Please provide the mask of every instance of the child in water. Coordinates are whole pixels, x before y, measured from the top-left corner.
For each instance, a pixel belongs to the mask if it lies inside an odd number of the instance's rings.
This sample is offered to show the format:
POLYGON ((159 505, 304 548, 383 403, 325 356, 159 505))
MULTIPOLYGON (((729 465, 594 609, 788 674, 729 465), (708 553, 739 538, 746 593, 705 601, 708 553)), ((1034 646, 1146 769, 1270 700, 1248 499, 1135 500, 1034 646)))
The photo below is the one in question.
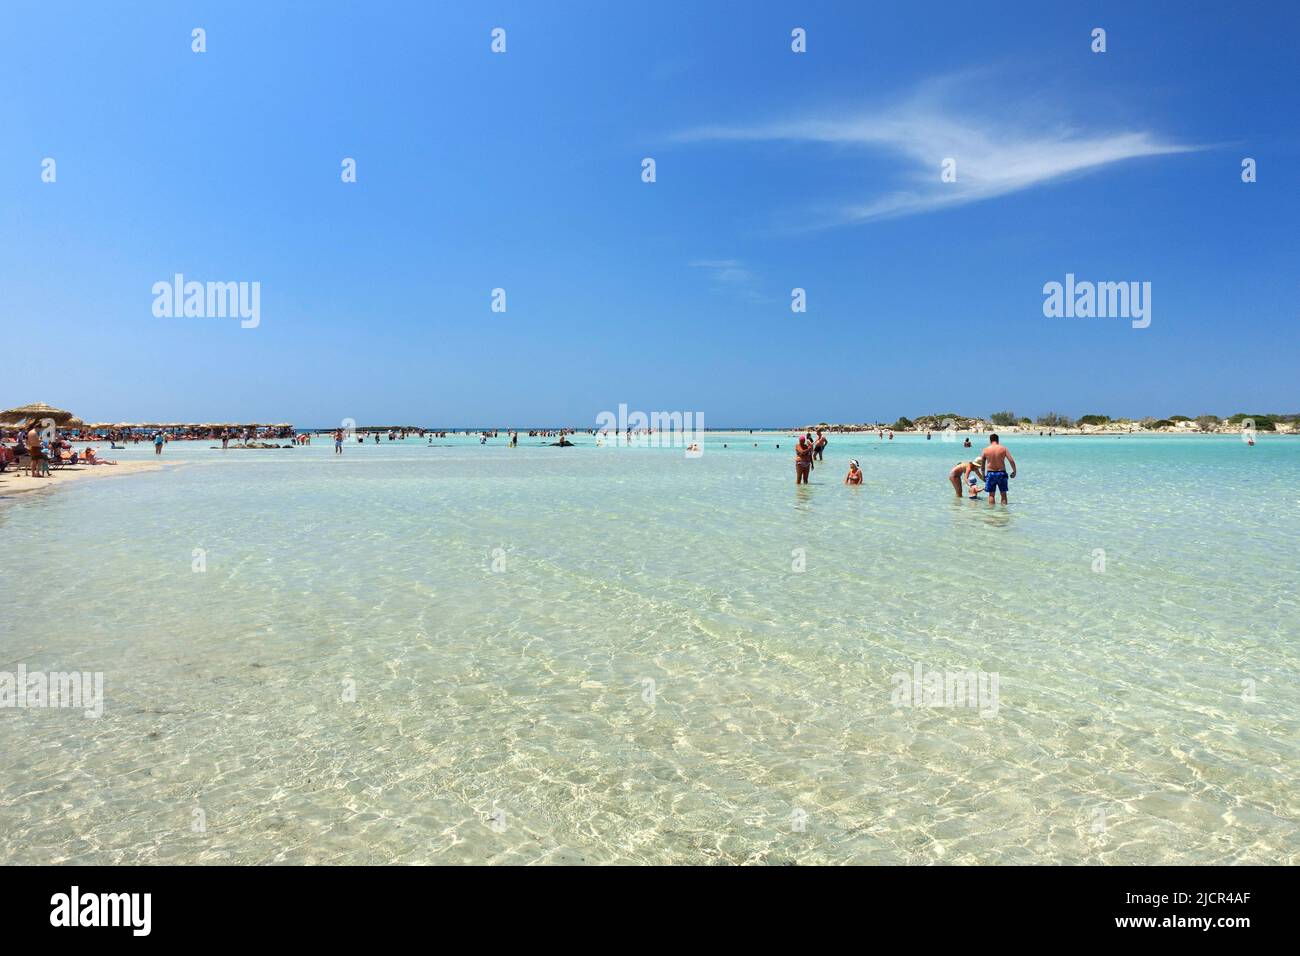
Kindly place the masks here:
POLYGON ((984 478, 983 458, 972 461, 961 461, 950 472, 949 479, 954 489, 957 498, 961 498, 963 494, 961 478, 965 477, 969 484, 974 484, 977 475, 980 479, 984 478))

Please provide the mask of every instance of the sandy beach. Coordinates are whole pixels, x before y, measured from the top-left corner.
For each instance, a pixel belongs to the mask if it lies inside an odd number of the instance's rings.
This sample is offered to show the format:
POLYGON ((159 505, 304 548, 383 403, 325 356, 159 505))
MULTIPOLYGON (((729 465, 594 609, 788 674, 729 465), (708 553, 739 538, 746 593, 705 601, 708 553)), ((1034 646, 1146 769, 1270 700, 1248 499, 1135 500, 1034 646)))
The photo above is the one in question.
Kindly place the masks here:
POLYGON ((163 467, 163 463, 151 461, 130 461, 112 465, 70 465, 53 471, 50 477, 34 478, 27 474, 20 474, 12 465, 0 475, 0 500, 16 495, 61 487, 70 483, 91 479, 128 475, 159 470, 163 467))

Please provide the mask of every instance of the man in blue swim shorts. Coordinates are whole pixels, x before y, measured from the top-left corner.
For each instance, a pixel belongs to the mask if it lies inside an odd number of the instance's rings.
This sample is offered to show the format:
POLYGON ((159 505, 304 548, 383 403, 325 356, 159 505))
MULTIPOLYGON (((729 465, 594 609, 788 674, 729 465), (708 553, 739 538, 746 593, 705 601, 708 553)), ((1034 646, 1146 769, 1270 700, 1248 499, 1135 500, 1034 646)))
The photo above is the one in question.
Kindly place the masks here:
POLYGON ((1007 504, 1008 481, 1016 477, 1017 467, 1014 459, 1006 448, 999 443, 998 435, 991 434, 990 443, 981 454, 985 468, 985 490, 988 494, 989 505, 993 505, 995 498, 995 492, 1000 491, 1002 504, 1007 504), (1009 461, 1011 470, 1009 477, 1005 469, 1009 461))

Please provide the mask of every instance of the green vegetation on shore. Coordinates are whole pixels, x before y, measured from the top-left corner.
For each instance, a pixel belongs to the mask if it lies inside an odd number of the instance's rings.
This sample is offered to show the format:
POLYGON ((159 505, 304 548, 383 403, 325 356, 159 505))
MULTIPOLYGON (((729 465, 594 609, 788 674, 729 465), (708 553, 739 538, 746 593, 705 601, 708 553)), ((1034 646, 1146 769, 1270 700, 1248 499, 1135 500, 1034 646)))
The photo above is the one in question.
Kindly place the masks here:
POLYGON ((890 425, 883 422, 833 425, 823 422, 815 427, 837 430, 868 430, 887 429, 897 432, 940 432, 950 428, 960 431, 984 431, 998 428, 1079 433, 1129 433, 1143 431, 1163 431, 1181 433, 1236 433, 1252 427, 1257 432, 1300 433, 1300 414, 1256 413, 1237 413, 1227 418, 1204 414, 1194 418, 1180 414, 1159 418, 1148 416, 1140 419, 1116 418, 1102 414, 1087 414, 1075 419, 1059 412, 1044 412, 1034 420, 1005 410, 992 413, 986 418, 961 415, 953 412, 924 415, 913 418, 901 416, 890 425))

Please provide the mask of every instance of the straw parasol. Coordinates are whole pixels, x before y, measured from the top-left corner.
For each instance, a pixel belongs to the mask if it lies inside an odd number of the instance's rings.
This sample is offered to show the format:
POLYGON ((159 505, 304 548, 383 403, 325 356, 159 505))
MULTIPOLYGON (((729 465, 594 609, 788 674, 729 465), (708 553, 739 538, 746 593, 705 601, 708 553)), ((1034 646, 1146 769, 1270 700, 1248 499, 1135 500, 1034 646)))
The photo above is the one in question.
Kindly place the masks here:
POLYGON ((43 403, 35 403, 8 410, 0 411, 0 419, 9 420, 38 420, 51 419, 56 424, 64 424, 75 416, 71 412, 53 407, 43 403))

